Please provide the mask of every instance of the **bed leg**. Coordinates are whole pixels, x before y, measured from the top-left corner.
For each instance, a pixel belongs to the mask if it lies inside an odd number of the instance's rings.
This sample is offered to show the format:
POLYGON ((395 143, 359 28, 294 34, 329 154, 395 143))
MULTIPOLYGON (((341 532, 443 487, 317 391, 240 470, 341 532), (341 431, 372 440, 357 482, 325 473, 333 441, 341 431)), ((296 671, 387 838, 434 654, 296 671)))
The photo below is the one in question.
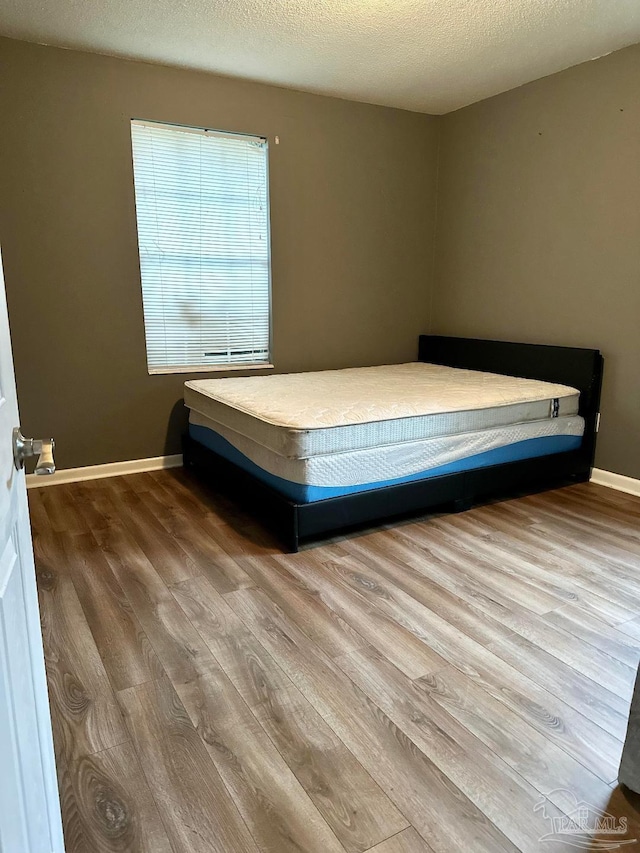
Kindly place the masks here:
POLYGON ((471 509, 473 505, 473 497, 465 497, 463 498, 459 498, 453 501, 453 511, 456 513, 464 512, 471 509))
POLYGON ((290 553, 297 553, 299 550, 298 516, 298 511, 297 506, 294 506, 289 529, 286 535, 286 542, 287 548, 290 553))
POLYGON ((281 541, 282 541, 284 548, 287 553, 298 553, 299 549, 299 538, 296 531, 291 529, 287 531, 282 531, 281 541))
POLYGON ((299 553, 299 543, 297 537, 294 537, 289 541, 288 548, 289 553, 299 553))
POLYGON ((182 448, 183 464, 183 468, 187 469, 191 467, 192 464, 190 455, 189 436, 187 435, 183 435, 182 440, 182 448))

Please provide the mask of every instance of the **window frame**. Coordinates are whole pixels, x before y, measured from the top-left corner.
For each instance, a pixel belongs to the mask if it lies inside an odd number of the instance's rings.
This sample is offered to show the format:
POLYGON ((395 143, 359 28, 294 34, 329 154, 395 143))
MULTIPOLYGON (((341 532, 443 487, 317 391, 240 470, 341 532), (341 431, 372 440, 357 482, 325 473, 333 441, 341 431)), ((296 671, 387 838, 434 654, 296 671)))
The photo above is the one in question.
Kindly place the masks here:
POLYGON ((270 148, 268 136, 260 134, 234 131, 225 131, 208 127, 132 117, 129 123, 131 147, 131 160, 134 195, 134 209, 136 225, 136 238, 143 327, 148 375, 162 375, 267 370, 274 369, 272 354, 273 348, 273 310, 272 257, 271 224, 270 166, 270 148), (135 182, 135 162, 133 148, 133 125, 145 126, 209 136, 261 141, 265 146, 265 193, 267 209, 266 214, 266 237, 268 253, 267 275, 268 295, 267 305, 268 317, 268 327, 267 356, 265 361, 255 362, 232 362, 202 365, 170 365, 159 367, 151 367, 149 363, 149 353, 147 343, 147 326, 144 309, 144 290, 142 280, 142 269, 139 228, 135 182))

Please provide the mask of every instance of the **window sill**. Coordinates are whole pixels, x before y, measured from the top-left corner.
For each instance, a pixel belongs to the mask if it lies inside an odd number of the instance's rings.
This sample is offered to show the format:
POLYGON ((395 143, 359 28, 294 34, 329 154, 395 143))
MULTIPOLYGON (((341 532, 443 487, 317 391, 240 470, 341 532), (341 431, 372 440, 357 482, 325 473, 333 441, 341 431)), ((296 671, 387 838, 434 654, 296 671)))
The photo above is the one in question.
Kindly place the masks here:
POLYGON ((149 375, 183 374, 202 373, 247 371, 270 370, 274 369, 274 365, 270 363, 239 364, 235 364, 186 367, 148 368, 149 375))

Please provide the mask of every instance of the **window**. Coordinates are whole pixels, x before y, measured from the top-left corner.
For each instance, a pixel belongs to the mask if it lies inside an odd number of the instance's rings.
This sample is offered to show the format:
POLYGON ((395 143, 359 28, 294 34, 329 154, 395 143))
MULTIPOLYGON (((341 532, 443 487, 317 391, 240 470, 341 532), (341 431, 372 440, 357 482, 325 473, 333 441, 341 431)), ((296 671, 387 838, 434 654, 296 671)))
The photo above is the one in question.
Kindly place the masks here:
POLYGON ((133 120, 131 125, 137 221, 148 369, 150 373, 201 371, 226 366, 268 365, 270 352, 270 260, 267 162, 268 146, 265 138, 133 120))

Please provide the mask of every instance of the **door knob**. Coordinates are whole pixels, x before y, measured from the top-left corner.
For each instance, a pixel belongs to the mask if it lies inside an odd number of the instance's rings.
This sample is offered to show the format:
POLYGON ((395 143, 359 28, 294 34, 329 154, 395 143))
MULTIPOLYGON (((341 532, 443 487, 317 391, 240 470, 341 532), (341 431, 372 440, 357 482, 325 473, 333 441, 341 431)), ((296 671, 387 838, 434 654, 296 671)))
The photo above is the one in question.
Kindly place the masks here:
POLYGON ((35 470, 35 474, 39 475, 52 474, 55 472, 55 464, 53 454, 55 443, 53 439, 39 439, 25 438, 22 434, 20 428, 16 427, 13 431, 13 453, 15 466, 17 470, 21 470, 24 466, 24 460, 29 457, 38 456, 38 459, 35 470))

